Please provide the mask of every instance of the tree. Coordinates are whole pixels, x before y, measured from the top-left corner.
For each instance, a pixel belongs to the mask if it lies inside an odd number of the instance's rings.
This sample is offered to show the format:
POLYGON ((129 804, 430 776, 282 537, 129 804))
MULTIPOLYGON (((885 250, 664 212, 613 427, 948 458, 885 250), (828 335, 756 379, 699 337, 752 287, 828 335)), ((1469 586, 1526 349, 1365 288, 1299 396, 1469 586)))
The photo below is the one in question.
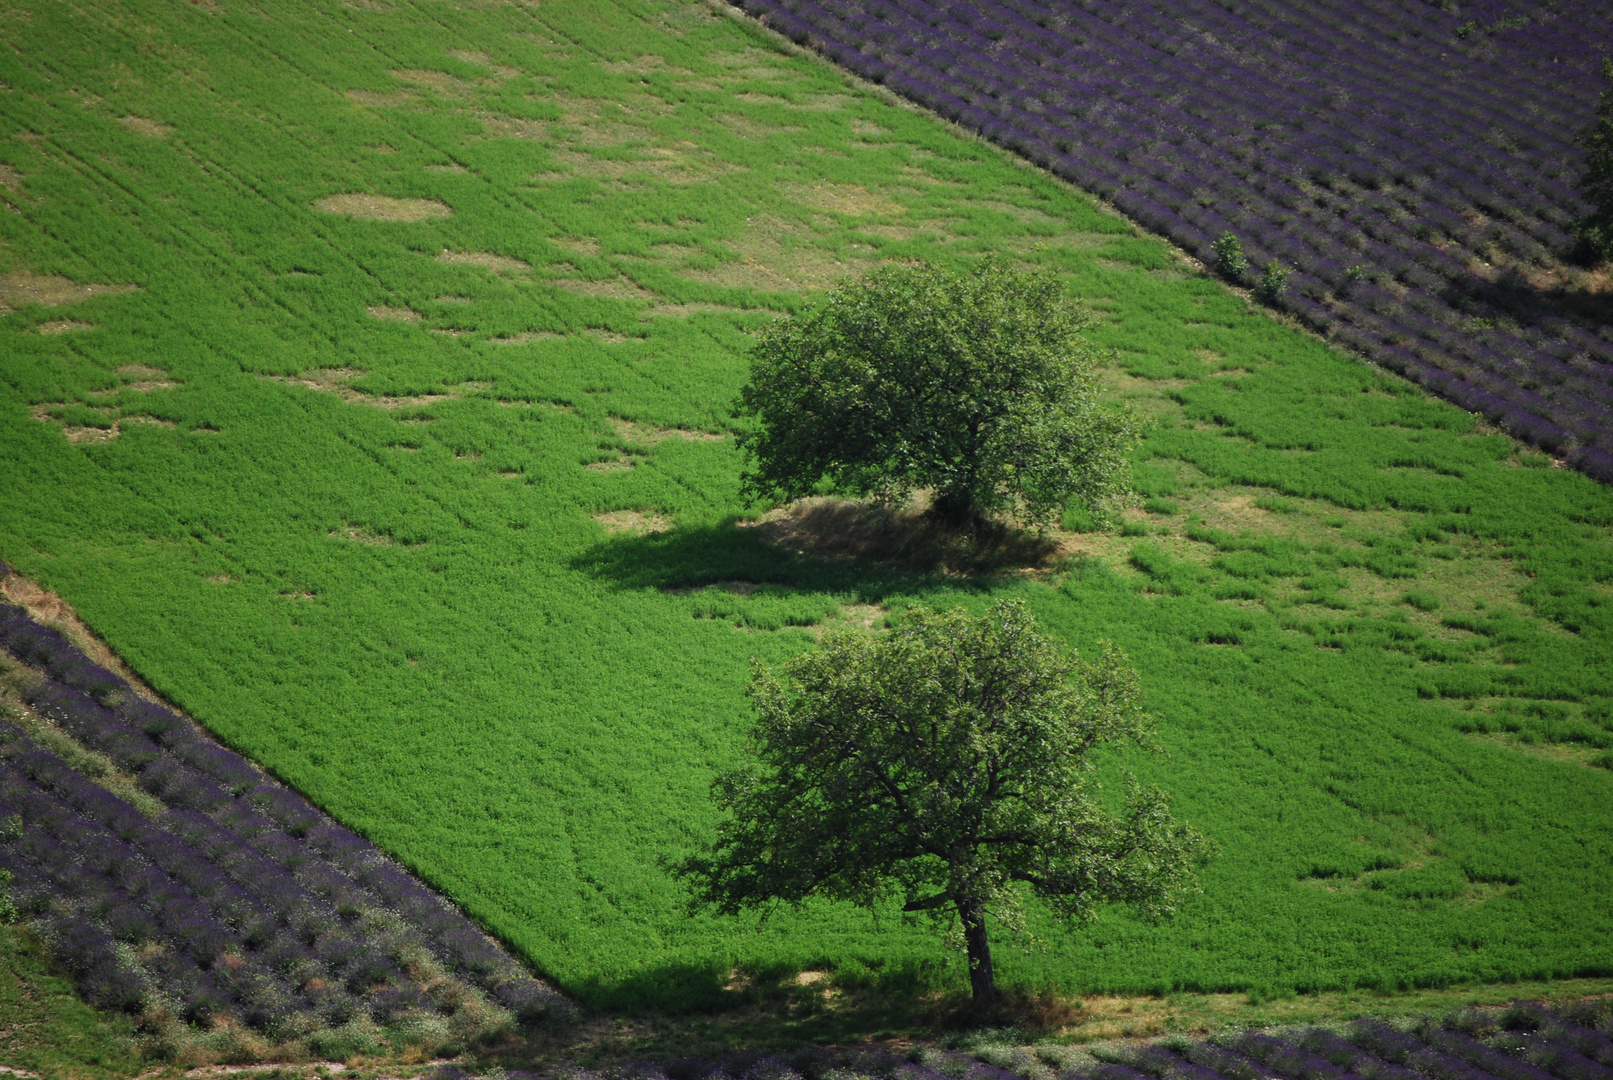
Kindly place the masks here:
POLYGON ((985 617, 918 610, 886 635, 851 630, 825 636, 822 649, 790 660, 778 674, 757 663, 750 691, 758 716, 752 739, 755 763, 718 777, 713 796, 727 813, 712 847, 678 866, 695 885, 697 900, 730 914, 751 906, 829 896, 877 909, 899 900, 905 912, 929 912, 962 931, 976 1010, 988 1014, 997 1001, 987 918, 1017 927, 1023 893, 1035 893, 1071 925, 1089 919, 1103 902, 1126 902, 1148 917, 1168 916, 1195 887, 1192 867, 1206 844, 1194 829, 1172 819, 1164 792, 1128 780, 1123 811, 1112 813, 1093 774, 1092 752, 1104 743, 1147 742, 1152 724, 1140 706, 1139 678, 1114 647, 1090 663, 1041 636, 1024 602, 998 602, 985 617))
POLYGON ((1603 59, 1602 73, 1609 86, 1602 94, 1597 111, 1597 119, 1580 139, 1586 153, 1586 164, 1580 182, 1580 193, 1592 207, 1592 211, 1574 224, 1582 252, 1591 259, 1599 261, 1613 259, 1613 59, 1603 59))
POLYGON ((739 439, 750 460, 744 483, 751 497, 792 499, 818 492, 826 481, 833 489, 895 502, 921 487, 934 489, 933 512, 953 524, 973 526, 992 513, 1010 512, 1039 524, 1049 522, 1063 504, 1080 503, 1098 513, 1129 484, 1125 452, 1136 437, 1137 425, 1129 413, 1098 404, 1094 353, 1081 337, 1089 322, 1051 274, 1016 271, 1000 260, 988 260, 966 274, 922 263, 888 264, 858 281, 844 282, 807 314, 783 318, 762 332, 753 349, 750 382, 742 389, 736 412, 760 421, 739 439))

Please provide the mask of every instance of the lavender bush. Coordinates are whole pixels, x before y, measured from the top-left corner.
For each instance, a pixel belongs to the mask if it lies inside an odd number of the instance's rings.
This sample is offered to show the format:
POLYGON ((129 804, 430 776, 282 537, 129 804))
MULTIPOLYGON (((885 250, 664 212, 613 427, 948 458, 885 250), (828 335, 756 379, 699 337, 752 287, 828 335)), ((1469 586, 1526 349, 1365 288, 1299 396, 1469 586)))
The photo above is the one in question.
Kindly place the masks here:
POLYGON ((1289 0, 1249 7, 1206 0, 1077 0, 1055 4, 1047 0, 733 0, 791 38, 1086 188, 1222 271, 1215 240, 1235 233, 1251 265, 1293 267, 1291 287, 1264 297, 1325 334, 1571 461, 1596 478, 1613 482, 1613 331, 1608 302, 1565 270, 1559 259, 1574 246, 1573 225, 1590 210, 1575 188, 1585 157, 1577 140, 1596 115, 1602 58, 1613 51, 1613 7, 1595 0, 1479 0, 1461 5, 1374 0, 1289 0))
POLYGON ((17 820, 17 836, 0 840, 0 871, 12 875, 11 894, 91 1001, 102 1007, 176 1019, 205 1029, 227 1019, 276 1040, 306 1038, 310 1046, 374 1040, 367 1032, 390 1028, 406 1033, 464 1008, 466 993, 449 985, 459 977, 478 989, 490 1003, 527 1022, 569 1015, 570 1003, 531 976, 459 912, 385 858, 378 850, 210 738, 186 718, 139 697, 122 678, 89 661, 64 635, 33 623, 22 610, 0 603, 0 648, 44 674, 23 696, 32 709, 133 776, 164 808, 152 818, 34 743, 19 727, 0 722, 0 821, 17 820))

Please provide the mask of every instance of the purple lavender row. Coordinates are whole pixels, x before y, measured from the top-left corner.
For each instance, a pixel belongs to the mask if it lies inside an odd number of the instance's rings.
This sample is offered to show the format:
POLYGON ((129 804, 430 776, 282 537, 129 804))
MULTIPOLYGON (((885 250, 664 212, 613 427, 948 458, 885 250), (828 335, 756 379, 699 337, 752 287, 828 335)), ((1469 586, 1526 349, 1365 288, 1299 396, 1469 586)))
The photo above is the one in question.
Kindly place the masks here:
MULTIPOLYGON (((240 887, 269 905, 280 920, 311 940, 319 932, 311 926, 334 919, 337 912, 387 907, 401 915, 444 967, 482 987, 494 1001, 526 1020, 569 1013, 569 1002, 528 975, 464 916, 382 856, 373 845, 326 818, 295 793, 273 783, 237 755, 212 742, 189 721, 166 708, 138 698, 123 679, 88 660, 64 635, 32 622, 21 609, 0 605, 0 647, 52 674, 26 695, 32 707, 137 777, 142 787, 172 808, 158 842, 184 844, 208 853, 240 887)), ((394 1009, 415 1005, 402 983, 389 989, 394 1009)))
POLYGON ((1572 137, 1591 117, 1599 52, 1613 48, 1613 17, 1585 2, 1552 21, 1536 11, 1528 32, 1485 31, 1483 44, 1462 44, 1456 18, 1431 6, 1316 3, 1237 13, 1204 0, 1138 7, 1094 0, 1058 5, 1017 1, 893 5, 859 0, 735 0, 789 36, 1116 202, 1121 209, 1209 262, 1211 242, 1226 230, 1238 233, 1258 263, 1275 258, 1297 269, 1283 305, 1306 323, 1607 480, 1613 480, 1613 340, 1606 329, 1546 302, 1523 280, 1488 280, 1468 269, 1494 243, 1526 269, 1569 245, 1568 226, 1584 209, 1571 185, 1579 161, 1572 137), (1359 265, 1398 282, 1397 291, 1352 285, 1347 272, 1359 265), (1399 190, 1344 195, 1331 178, 1372 186, 1393 182, 1399 190), (1351 32, 1366 21, 1376 29, 1365 37, 1351 32))
POLYGON ((1603 1031, 1578 1025, 1533 1004, 1515 1006, 1502 1019, 1505 1028, 1483 1041, 1461 1027, 1471 1017, 1441 1024, 1422 1022, 1410 1033, 1371 1018, 1355 1022, 1344 1035, 1320 1028, 1280 1036, 1258 1031, 1243 1032, 1208 1041, 1180 1041, 1121 1049, 1117 1059, 1081 1073, 1083 1080, 1125 1080, 1117 1070, 1158 1080, 1387 1080, 1609 1080, 1613 1046, 1603 1031))

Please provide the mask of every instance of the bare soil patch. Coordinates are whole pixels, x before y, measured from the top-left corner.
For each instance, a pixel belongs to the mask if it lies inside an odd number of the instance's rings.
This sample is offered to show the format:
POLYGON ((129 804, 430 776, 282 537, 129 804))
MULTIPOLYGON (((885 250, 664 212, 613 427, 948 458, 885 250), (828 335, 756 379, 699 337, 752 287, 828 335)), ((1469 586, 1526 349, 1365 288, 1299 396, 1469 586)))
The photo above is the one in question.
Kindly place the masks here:
POLYGON ((844 278, 856 275, 862 268, 857 263, 844 261, 835 254, 811 242, 811 233, 804 226, 776 218, 765 217, 752 220, 750 231, 732 244, 740 252, 740 259, 714 268, 679 270, 680 276, 705 283, 731 287, 749 287, 764 291, 789 292, 827 287, 844 278))
POLYGON ((682 304, 658 304, 646 309, 640 313, 639 320, 644 321, 662 317, 684 318, 703 313, 724 313, 729 314, 746 313, 749 309, 711 303, 694 302, 682 304))
POLYGON ((663 428, 610 416, 610 423, 619 438, 629 443, 643 445, 654 445, 668 439, 677 439, 687 441, 722 441, 727 435, 686 428, 663 428))
POLYGON ((349 368, 318 368, 304 371, 295 376, 263 376, 268 380, 332 394, 349 403, 362 404, 389 411, 404 408, 426 406, 442 400, 462 398, 466 392, 487 389, 483 383, 466 382, 450 387, 443 392, 414 395, 371 395, 352 387, 351 382, 368 374, 363 369, 349 368))
POLYGON ((149 137, 164 137, 173 131, 172 127, 147 118, 130 115, 122 118, 119 122, 127 129, 149 137))
POLYGON ((449 97, 462 97, 482 86, 487 85, 487 81, 462 79, 444 72, 425 69, 402 69, 389 72, 398 80, 413 85, 428 88, 449 97))
POLYGON ((481 267, 503 274, 525 274, 531 272, 531 266, 522 260, 489 252, 456 252, 445 248, 436 258, 438 262, 451 265, 472 265, 481 267))
POLYGON ((521 345, 544 341, 562 339, 565 335, 549 331, 535 331, 506 336, 494 337, 486 339, 488 344, 504 346, 521 345))
POLYGON ((0 185, 9 190, 16 191, 20 189, 22 176, 16 169, 8 165, 0 164, 0 185))
POLYGON ((668 519, 652 511, 638 510, 620 510, 607 513, 593 515, 593 519, 603 525, 611 533, 645 534, 664 531, 670 527, 671 523, 668 519))
POLYGON ((409 90, 379 91, 349 90, 346 95, 348 99, 358 104, 378 108, 395 108, 416 100, 417 95, 409 90))
POLYGON ((592 237, 550 237, 549 242, 563 249, 578 255, 590 257, 598 255, 601 249, 599 241, 592 237))
POLYGON ((631 157, 598 157, 570 150, 557 151, 554 156, 558 165, 573 175, 618 182, 640 178, 659 183, 683 185, 709 181, 728 174, 744 171, 742 166, 718 160, 714 155, 688 147, 651 146, 640 149, 631 157))
POLYGON ((872 192, 859 185, 825 182, 807 184, 792 181, 779 184, 781 195, 795 202, 816 209, 852 216, 887 216, 903 214, 907 211, 903 205, 885 195, 872 192))
POLYGON ((358 193, 343 193, 322 198, 314 204, 315 208, 324 212, 375 220, 415 222, 452 216, 452 208, 438 201, 420 198, 395 198, 387 196, 358 193))
POLYGON ((482 124, 487 136, 494 138, 511 138, 544 141, 549 138, 550 126, 547 122, 533 119, 489 114, 479 114, 476 119, 482 124))
POLYGON ((94 324, 75 320, 54 320, 39 324, 36 328, 39 333, 45 335, 53 335, 76 331, 94 329, 94 324))
POLYGON ((559 279, 551 279, 548 284, 582 296, 651 303, 657 299, 657 295, 625 277, 594 281, 559 279))
POLYGON ((328 535, 335 538, 347 540, 369 546, 390 546, 395 542, 391 536, 375 532, 362 527, 349 524, 345 524, 340 529, 332 530, 328 535))
POLYGON ((648 54, 629 60, 599 62, 598 66, 603 70, 617 74, 628 74, 677 73, 692 74, 687 69, 668 65, 664 57, 656 54, 648 54))
POLYGON ((80 302, 95 296, 135 292, 139 287, 131 284, 97 284, 81 285, 61 275, 39 275, 24 271, 0 275, 0 308, 11 309, 30 304, 45 306, 59 306, 80 302))
POLYGON ((384 321, 407 322, 419 322, 422 318, 421 314, 409 308, 384 305, 378 305, 367 307, 368 314, 372 317, 384 321))
POLYGON ((724 127, 738 138, 752 140, 796 133, 803 130, 800 126, 768 123, 753 118, 735 114, 726 114, 720 118, 724 127))

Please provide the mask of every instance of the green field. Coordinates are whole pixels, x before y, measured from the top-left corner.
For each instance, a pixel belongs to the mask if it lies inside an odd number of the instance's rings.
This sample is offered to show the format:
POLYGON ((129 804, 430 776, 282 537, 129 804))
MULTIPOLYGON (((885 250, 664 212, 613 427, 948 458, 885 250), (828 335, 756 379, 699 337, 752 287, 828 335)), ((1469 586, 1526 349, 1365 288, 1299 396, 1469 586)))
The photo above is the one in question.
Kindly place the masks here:
POLYGON ((983 608, 991 596, 1024 595, 1047 625, 1082 649, 1114 639, 1139 667, 1167 754, 1128 762, 1177 794, 1176 810, 1219 844, 1200 899, 1163 928, 1113 915, 1073 936, 1032 917, 1038 941, 999 950, 1006 983, 1079 992, 1388 988, 1613 972, 1613 494, 1420 393, 1280 324, 1076 193, 693 0, 550 0, 544 4, 87 0, 0 12, 0 303, 0 557, 60 594, 154 687, 419 872, 589 1005, 705 1008, 723 1001, 736 967, 764 980, 827 966, 844 985, 962 986, 928 929, 826 905, 757 920, 693 914, 663 865, 711 835, 708 781, 739 753, 749 663, 812 647, 816 630, 926 603, 983 608), (1107 384, 1156 421, 1135 459, 1143 503, 1120 534, 1076 533, 1058 571, 966 578, 783 553, 743 519, 728 407, 744 376, 747 333, 838 277, 895 257, 966 261, 994 251, 1058 270, 1103 319, 1094 337, 1116 355, 1107 384))

